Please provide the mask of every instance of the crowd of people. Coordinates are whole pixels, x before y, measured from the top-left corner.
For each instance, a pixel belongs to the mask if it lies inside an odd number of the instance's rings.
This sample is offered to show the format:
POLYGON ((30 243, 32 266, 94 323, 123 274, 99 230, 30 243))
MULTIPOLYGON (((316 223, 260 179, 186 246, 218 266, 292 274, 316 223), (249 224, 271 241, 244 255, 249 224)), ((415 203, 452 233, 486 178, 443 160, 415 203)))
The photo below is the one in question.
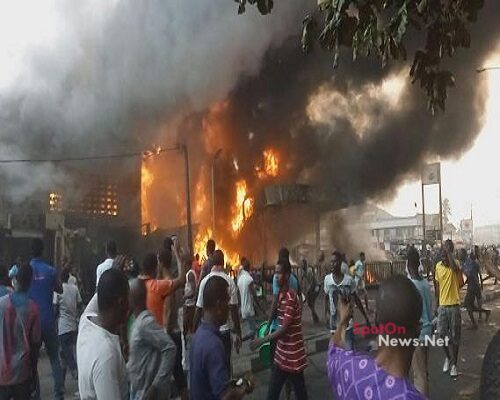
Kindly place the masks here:
MULTIPOLYGON (((272 277, 272 304, 262 325, 264 331, 259 336, 256 315, 256 287, 249 260, 243 257, 239 269, 228 272, 224 254, 211 239, 206 244, 206 260, 180 253, 176 240, 168 237, 156 253, 147 254, 138 268, 119 252, 115 241, 105 243, 106 258, 96 269, 96 292, 84 309, 76 279, 68 268, 58 271, 43 260, 43 242, 39 239, 32 240, 32 260, 28 263, 18 262, 8 270, 2 267, 0 276, 0 400, 41 399, 38 366, 41 344, 45 347, 52 371, 55 399, 64 399, 66 377, 77 380, 80 399, 125 399, 138 400, 167 399, 174 395, 184 400, 240 399, 253 391, 256 382, 250 372, 239 378, 232 374, 232 352, 239 353, 244 342, 249 342, 249 351, 256 351, 266 344, 270 346, 272 364, 266 399, 278 400, 283 389, 294 394, 296 400, 308 400, 308 390, 304 373, 307 363, 302 316, 304 306, 310 307, 313 324, 321 321, 314 307, 322 286, 328 305, 328 327, 332 336, 326 361, 328 377, 335 399, 421 399, 429 397, 428 354, 436 323, 438 337, 443 339, 444 372, 454 378, 458 376, 458 359, 462 328, 459 289, 467 283, 467 291, 463 304, 470 319, 471 329, 478 329, 475 313, 487 321, 491 312, 482 305, 479 248, 456 253, 452 241, 445 241, 433 272, 435 297, 434 302, 429 281, 422 276, 420 255, 413 246, 407 250, 407 276, 395 275, 382 282, 378 288, 375 315, 371 322, 365 281, 365 253, 360 253, 358 261, 348 263, 341 251, 334 251, 328 263, 321 255, 320 264, 329 266, 323 277, 303 260, 300 278, 292 270, 289 251, 283 247, 279 252, 272 277), (357 345, 354 308, 358 309, 366 327, 394 325, 399 329, 388 333, 395 343, 381 342, 374 356, 357 345)), ((482 387, 483 393, 495 392, 496 381, 485 372, 482 387)), ((491 352, 497 351, 493 343, 491 352)))

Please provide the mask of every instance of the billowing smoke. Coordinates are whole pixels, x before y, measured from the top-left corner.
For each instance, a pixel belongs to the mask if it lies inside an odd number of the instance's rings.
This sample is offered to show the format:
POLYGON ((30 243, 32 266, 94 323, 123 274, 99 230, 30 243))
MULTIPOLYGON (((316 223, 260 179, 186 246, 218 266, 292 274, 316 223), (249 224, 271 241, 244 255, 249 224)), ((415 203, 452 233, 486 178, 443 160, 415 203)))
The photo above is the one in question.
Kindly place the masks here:
MULTIPOLYGON (((27 49, 17 80, 0 92, 0 159, 63 158, 69 155, 110 154, 141 150, 150 147, 158 135, 159 126, 170 127, 173 119, 203 108, 225 97, 242 75, 258 73, 264 52, 273 44, 278 44, 292 32, 299 31, 305 2, 285 2, 276 5, 276 14, 264 19, 254 10, 243 17, 237 16, 237 3, 203 0, 197 2, 149 0, 137 3, 131 0, 104 2, 74 0, 56 3, 56 41, 27 49)), ((2 165, 0 172, 4 179, 2 188, 10 197, 21 198, 29 195, 39 188, 46 189, 49 184, 71 184, 71 175, 67 173, 68 164, 56 166, 46 164, 30 165, 15 164, 10 166, 2 165)), ((135 168, 135 163, 78 163, 71 168, 107 171, 135 168)), ((167 143, 176 141, 175 131, 161 137, 167 143)))
MULTIPOLYGON (((319 190, 322 201, 314 205, 319 210, 335 209, 389 196, 399 183, 418 174, 420 166, 430 159, 457 157, 471 146, 481 127, 485 102, 485 81, 475 71, 498 46, 500 2, 487 2, 477 24, 472 25, 472 48, 460 50, 448 64, 456 74, 457 86, 450 90, 446 113, 432 117, 426 109, 425 93, 409 84, 408 66, 399 64, 383 69, 372 59, 351 62, 347 50, 337 71, 331 69, 331 55, 317 51, 307 57, 301 53, 298 35, 301 18, 316 5, 316 1, 277 1, 272 14, 263 18, 251 7, 244 16, 236 16, 236 8, 224 1, 150 0, 138 3, 131 0, 122 0, 104 5, 100 1, 68 1, 60 10, 61 34, 57 43, 29 52, 24 67, 15 83, 0 93, 0 158, 60 157, 147 149, 153 144, 171 144, 179 140, 187 143, 191 152, 194 201, 208 197, 210 157, 221 147, 223 155, 217 164, 217 214, 220 226, 227 227, 234 195, 234 182, 244 176, 254 195, 264 184, 297 182, 311 184, 319 190), (280 155, 280 173, 278 178, 260 182, 254 171, 265 148, 274 148, 280 155)), ((4 181, 1 188, 13 197, 24 196, 51 184, 74 185, 65 165, 16 165, 0 167, 4 181)), ((170 193, 170 199, 160 196, 158 213, 178 215, 178 220, 170 224, 182 223, 182 172, 178 158, 158 183, 157 195, 162 189, 170 193)), ((114 162, 79 164, 75 168, 114 175, 137 167, 137 163, 114 162)), ((207 218, 209 204, 199 210, 207 218)))
MULTIPOLYGON (((472 145, 483 123, 487 90, 484 77, 475 72, 500 45, 500 27, 498 20, 500 2, 489 2, 481 13, 479 22, 472 26, 472 48, 458 52, 453 59, 445 63, 455 73, 457 85, 450 92, 446 112, 433 117, 427 110, 427 101, 424 91, 408 82, 409 65, 398 64, 382 70, 377 61, 370 59, 351 62, 347 51, 338 70, 331 72, 331 57, 318 51, 310 56, 301 55, 297 38, 291 38, 283 46, 268 51, 263 67, 258 76, 243 78, 231 93, 223 107, 208 111, 204 121, 213 121, 213 128, 219 132, 211 151, 225 145, 239 161, 239 171, 229 173, 219 186, 220 194, 228 193, 228 179, 235 179, 239 176, 253 177, 254 185, 260 185, 252 171, 264 148, 272 147, 278 150, 285 168, 277 181, 309 183, 319 189, 322 201, 316 205, 318 209, 327 210, 363 204, 367 201, 388 198, 402 181, 418 177, 422 164, 438 159, 457 158, 472 145)), ((346 234, 335 223, 337 236, 346 234)))

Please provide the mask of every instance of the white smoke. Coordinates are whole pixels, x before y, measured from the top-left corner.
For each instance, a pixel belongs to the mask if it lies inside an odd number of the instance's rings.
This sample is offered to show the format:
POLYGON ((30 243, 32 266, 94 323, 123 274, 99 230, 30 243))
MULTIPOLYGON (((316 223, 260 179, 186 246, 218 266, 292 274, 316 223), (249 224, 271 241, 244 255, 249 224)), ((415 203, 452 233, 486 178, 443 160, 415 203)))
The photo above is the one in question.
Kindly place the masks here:
MULTIPOLYGON (((26 28, 30 21, 46 28, 45 34, 38 37, 40 30, 33 29, 30 37, 24 37, 19 47, 11 46, 5 60, 14 64, 0 68, 0 117, 0 158, 47 158, 121 152, 148 148, 157 127, 177 115, 203 109, 213 102, 224 98, 243 74, 254 74, 258 72, 265 51, 300 30, 300 21, 307 10, 305 2, 277 2, 271 15, 262 18, 252 6, 243 16, 237 16, 237 4, 227 0, 148 0, 144 1, 124 0, 107 1, 85 0, 58 1, 38 0, 36 6, 25 23, 26 28), (9 83, 8 74, 15 75, 9 83)), ((64 165, 28 164, 0 165, 3 193, 14 197, 27 196, 41 188, 46 189, 51 183, 60 184, 64 182, 64 165)), ((3 13, 3 19, 8 20, 24 18, 21 12, 3 13)), ((25 2, 23 12, 31 6, 31 2, 25 2)))

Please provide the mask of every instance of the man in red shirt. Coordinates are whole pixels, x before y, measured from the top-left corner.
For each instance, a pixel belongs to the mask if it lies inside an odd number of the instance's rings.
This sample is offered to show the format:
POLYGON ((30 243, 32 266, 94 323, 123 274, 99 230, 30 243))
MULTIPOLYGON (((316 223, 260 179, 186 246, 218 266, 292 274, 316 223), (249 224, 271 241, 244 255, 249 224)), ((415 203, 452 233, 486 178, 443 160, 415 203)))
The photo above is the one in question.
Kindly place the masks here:
POLYGON ((305 347, 302 333, 301 316, 301 304, 296 292, 289 287, 289 279, 291 272, 290 264, 284 263, 285 265, 276 264, 275 273, 277 276, 280 289, 278 296, 277 316, 280 327, 277 331, 263 338, 256 339, 250 343, 251 350, 255 350, 263 344, 272 340, 276 340, 276 347, 270 382, 268 389, 267 400, 278 400, 283 386, 286 381, 290 381, 294 390, 296 400, 307 400, 307 394, 303 372, 307 365, 305 347))
MULTIPOLYGON (((145 256, 142 268, 142 272, 139 278, 145 281, 147 292, 147 309, 150 310, 158 324, 163 327, 167 327, 167 321, 165 321, 165 313, 164 306, 166 297, 174 293, 177 289, 181 288, 184 284, 185 277, 181 269, 181 262, 178 263, 178 274, 176 279, 159 279, 158 266, 158 257, 152 253, 145 256)), ((166 258, 171 255, 168 251, 164 250, 165 255, 161 256, 166 258)))

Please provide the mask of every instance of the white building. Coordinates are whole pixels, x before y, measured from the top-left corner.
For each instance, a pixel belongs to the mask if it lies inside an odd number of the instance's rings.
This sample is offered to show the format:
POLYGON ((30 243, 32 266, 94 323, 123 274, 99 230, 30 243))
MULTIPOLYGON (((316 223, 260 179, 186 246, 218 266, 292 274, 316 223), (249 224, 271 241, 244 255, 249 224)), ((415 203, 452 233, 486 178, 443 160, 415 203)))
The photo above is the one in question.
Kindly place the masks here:
MULTIPOLYGON (((423 214, 418 214, 407 217, 402 217, 394 216, 387 212, 375 206, 367 206, 360 218, 359 227, 363 226, 369 231, 373 245, 380 249, 390 251, 396 251, 408 244, 420 245, 423 238, 423 214)), ((439 214, 426 214, 425 218, 426 228, 426 242, 432 242, 440 239, 440 235, 439 214)))

